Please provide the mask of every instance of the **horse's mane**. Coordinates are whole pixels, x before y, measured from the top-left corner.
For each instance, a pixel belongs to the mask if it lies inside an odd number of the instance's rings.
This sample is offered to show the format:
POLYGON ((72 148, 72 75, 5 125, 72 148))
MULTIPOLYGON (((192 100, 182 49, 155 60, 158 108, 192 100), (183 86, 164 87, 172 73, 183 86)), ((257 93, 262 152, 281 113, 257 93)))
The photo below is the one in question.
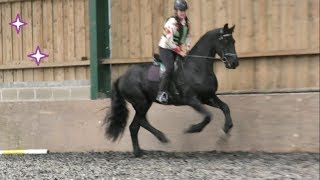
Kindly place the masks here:
POLYGON ((220 32, 221 32, 222 28, 218 28, 207 32, 202 36, 200 38, 197 42, 192 48, 189 53, 189 54, 193 54, 194 52, 200 45, 202 43, 206 40, 210 39, 210 37, 214 36, 220 32))

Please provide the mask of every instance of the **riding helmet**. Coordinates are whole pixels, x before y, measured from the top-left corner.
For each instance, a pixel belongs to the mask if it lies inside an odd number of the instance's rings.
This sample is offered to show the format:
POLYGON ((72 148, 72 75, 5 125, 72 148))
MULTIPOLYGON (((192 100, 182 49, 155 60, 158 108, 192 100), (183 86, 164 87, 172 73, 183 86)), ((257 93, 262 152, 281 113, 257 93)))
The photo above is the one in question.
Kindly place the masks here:
POLYGON ((188 9, 188 5, 186 1, 187 0, 175 0, 174 7, 175 10, 186 11, 188 9))

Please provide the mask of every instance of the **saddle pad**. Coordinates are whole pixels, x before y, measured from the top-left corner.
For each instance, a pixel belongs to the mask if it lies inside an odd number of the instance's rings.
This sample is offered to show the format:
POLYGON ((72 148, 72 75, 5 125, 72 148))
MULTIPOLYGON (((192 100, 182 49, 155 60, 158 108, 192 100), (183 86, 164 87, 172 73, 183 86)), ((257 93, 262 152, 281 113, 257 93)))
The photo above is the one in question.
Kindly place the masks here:
POLYGON ((149 81, 153 81, 158 82, 160 81, 160 67, 158 66, 153 65, 148 69, 148 73, 147 77, 149 81))

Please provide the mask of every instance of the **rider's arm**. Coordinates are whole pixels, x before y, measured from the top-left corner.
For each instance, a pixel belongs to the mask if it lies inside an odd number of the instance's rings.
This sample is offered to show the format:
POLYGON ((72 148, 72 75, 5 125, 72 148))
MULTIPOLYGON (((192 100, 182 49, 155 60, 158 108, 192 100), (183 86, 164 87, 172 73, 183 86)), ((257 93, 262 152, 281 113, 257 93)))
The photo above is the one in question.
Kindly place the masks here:
POLYGON ((166 23, 164 27, 165 30, 166 44, 170 49, 178 53, 180 53, 182 51, 181 47, 176 44, 173 39, 174 38, 174 34, 178 31, 177 22, 174 18, 170 18, 166 23))
POLYGON ((187 51, 191 50, 191 43, 190 30, 189 31, 187 35, 185 43, 187 51))

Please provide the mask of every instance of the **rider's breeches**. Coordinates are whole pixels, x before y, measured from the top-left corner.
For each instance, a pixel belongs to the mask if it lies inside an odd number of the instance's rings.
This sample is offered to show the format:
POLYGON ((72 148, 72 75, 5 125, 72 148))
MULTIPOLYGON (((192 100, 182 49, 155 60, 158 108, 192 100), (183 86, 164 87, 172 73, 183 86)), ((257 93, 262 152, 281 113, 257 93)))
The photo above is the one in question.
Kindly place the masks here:
POLYGON ((176 56, 177 56, 175 52, 169 49, 165 49, 160 47, 159 48, 160 59, 161 59, 163 63, 166 68, 166 70, 164 74, 163 75, 160 85, 160 91, 166 91, 168 90, 168 86, 171 80, 172 75, 174 71, 174 64, 176 56))
POLYGON ((166 49, 159 47, 160 58, 165 66, 166 67, 166 71, 169 75, 170 74, 174 71, 174 62, 176 57, 176 53, 173 51, 169 49, 166 49))

